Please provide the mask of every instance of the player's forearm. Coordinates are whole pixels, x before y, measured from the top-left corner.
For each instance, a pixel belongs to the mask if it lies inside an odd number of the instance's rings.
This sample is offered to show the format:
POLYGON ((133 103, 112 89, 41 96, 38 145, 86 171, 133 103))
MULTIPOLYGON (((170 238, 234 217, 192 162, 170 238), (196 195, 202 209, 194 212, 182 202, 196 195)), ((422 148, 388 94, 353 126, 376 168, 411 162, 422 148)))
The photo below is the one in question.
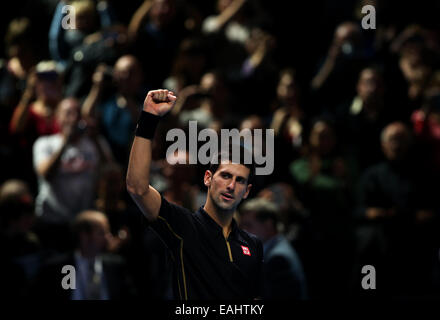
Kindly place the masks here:
POLYGON ((128 192, 133 195, 145 195, 149 190, 151 160, 152 146, 152 142, 150 139, 146 139, 142 137, 136 136, 134 139, 130 155, 129 161, 126 181, 127 187, 128 192))

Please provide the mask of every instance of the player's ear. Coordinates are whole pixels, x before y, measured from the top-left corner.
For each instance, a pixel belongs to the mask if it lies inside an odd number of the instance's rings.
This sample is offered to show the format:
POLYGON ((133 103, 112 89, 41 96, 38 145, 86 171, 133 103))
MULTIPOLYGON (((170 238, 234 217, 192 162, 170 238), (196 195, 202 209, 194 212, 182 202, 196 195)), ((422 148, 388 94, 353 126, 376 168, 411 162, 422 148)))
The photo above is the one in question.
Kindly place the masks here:
POLYGON ((206 170, 205 172, 204 179, 204 185, 208 187, 210 187, 212 179, 213 174, 212 173, 210 170, 206 170))
POLYGON ((253 184, 248 184, 247 186, 247 190, 243 196, 243 199, 246 199, 248 196, 250 192, 252 185, 253 184))

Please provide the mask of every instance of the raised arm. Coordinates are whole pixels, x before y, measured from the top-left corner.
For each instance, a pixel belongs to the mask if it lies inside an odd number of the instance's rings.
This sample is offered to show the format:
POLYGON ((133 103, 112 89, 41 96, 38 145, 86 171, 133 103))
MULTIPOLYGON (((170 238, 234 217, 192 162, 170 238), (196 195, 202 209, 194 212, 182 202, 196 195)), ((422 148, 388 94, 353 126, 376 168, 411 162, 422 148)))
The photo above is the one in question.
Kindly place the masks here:
POLYGON ((27 79, 26 89, 25 90, 16 109, 15 109, 10 122, 10 131, 14 134, 23 132, 27 124, 29 117, 29 111, 31 104, 35 99, 35 95, 36 75, 34 70, 30 72, 30 73, 27 79))
POLYGON ((143 3, 137 10, 134 14, 129 24, 128 29, 128 33, 130 41, 135 41, 142 26, 147 17, 150 10, 153 4, 151 0, 145 0, 143 3))
POLYGON ((170 111, 174 106, 176 99, 173 93, 167 90, 156 90, 148 92, 146 97, 142 113, 136 132, 130 155, 126 180, 127 190, 137 205, 149 221, 154 221, 158 216, 161 203, 161 198, 159 193, 150 184, 150 170, 152 154, 152 140, 154 132, 154 128, 161 117, 170 111))

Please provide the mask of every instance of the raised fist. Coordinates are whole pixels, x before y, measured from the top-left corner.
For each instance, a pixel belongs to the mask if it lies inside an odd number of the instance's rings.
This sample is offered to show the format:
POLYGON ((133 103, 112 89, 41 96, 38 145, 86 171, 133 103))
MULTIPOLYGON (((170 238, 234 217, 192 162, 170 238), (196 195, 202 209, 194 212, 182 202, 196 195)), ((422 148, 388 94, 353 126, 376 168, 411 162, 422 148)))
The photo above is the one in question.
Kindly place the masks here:
POLYGON ((174 93, 168 90, 164 90, 160 89, 161 90, 155 90, 149 91, 145 99, 144 104, 143 110, 158 116, 162 116, 169 112, 173 107, 175 103, 177 98, 174 93))

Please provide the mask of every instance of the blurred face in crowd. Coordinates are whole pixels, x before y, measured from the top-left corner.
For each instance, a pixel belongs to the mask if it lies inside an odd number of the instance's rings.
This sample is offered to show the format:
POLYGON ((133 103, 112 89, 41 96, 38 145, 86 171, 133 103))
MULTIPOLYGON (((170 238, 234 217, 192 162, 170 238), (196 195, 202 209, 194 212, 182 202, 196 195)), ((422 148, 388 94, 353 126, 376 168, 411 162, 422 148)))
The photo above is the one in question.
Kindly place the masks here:
POLYGON ((8 56, 11 58, 16 58, 20 61, 20 65, 24 68, 22 69, 28 70, 35 64, 36 60, 34 54, 33 55, 34 50, 30 44, 30 42, 27 43, 24 41, 18 44, 14 45, 13 45, 8 48, 8 56))
POLYGON ((173 185, 180 185, 184 183, 191 183, 191 180, 196 174, 194 166, 189 164, 190 160, 189 153, 185 152, 174 153, 174 156, 178 162, 174 164, 170 164, 168 161, 164 161, 163 173, 164 177, 168 179, 173 185), (180 162, 186 162, 184 163, 178 163, 180 162))
POLYGON ((334 43, 340 45, 346 44, 355 45, 359 44, 361 35, 360 30, 358 25, 352 22, 345 22, 343 23, 342 23, 336 28, 334 36, 334 43))
POLYGON ((392 161, 401 160, 406 156, 410 146, 410 132, 404 124, 400 123, 392 123, 386 127, 382 133, 382 148, 385 155, 388 160, 392 161))
POLYGON ((0 214, 9 216, 8 222, 7 222, 2 226, 11 234, 25 234, 31 231, 35 223, 34 202, 33 196, 29 189, 28 185, 24 181, 12 179, 5 182, 0 186, 0 202, 2 207, 0 210, 0 214))
POLYGON ((126 55, 118 59, 115 65, 113 73, 113 79, 120 93, 128 95, 135 95, 138 91, 142 83, 142 70, 137 59, 133 56, 126 55))
POLYGON ((87 218, 88 221, 92 226, 89 232, 85 231, 81 231, 79 235, 80 247, 81 250, 88 255, 96 255, 100 253, 105 252, 109 244, 111 235, 109 222, 105 215, 99 212, 89 212, 87 218))
POLYGON ((49 73, 45 73, 37 74, 37 80, 35 86, 36 94, 39 100, 43 101, 45 104, 52 105, 56 105, 60 100, 62 96, 62 85, 60 76, 56 74, 47 72, 49 73))
POLYGON ((357 92, 359 97, 365 102, 372 102, 382 97, 383 95, 383 84, 381 76, 371 68, 367 68, 362 71, 359 77, 357 88, 357 92))
POLYGON ((262 222, 257 219, 257 213, 254 211, 246 211, 241 213, 239 221, 239 227, 246 231, 255 235, 263 241, 263 242, 269 239, 269 230, 272 230, 271 226, 272 222, 269 220, 262 222))
POLYGON ((203 75, 200 82, 200 86, 203 92, 208 93, 214 101, 216 103, 224 107, 223 105, 227 99, 229 93, 228 90, 222 81, 213 73, 210 72, 203 75))
POLYGON ((249 129, 253 132, 254 129, 260 129, 264 128, 264 125, 262 120, 259 116, 255 115, 250 115, 252 116, 247 117, 241 122, 240 126, 240 130, 247 129, 249 129))
POLYGON ((418 83, 424 81, 430 73, 430 68, 423 60, 422 54, 420 49, 414 48, 408 48, 404 50, 404 51, 400 59, 399 64, 401 70, 406 80, 411 83, 418 83))
POLYGON ((324 155, 329 154, 333 150, 336 143, 336 139, 334 131, 332 127, 323 121, 319 121, 313 126, 310 138, 310 144, 313 149, 317 150, 319 154, 324 155))
POLYGON ((220 164, 214 174, 208 169, 205 173, 204 182, 208 189, 208 196, 215 206, 221 210, 226 211, 234 211, 242 199, 246 199, 249 193, 251 186, 248 182, 248 180, 250 173, 250 169, 243 165, 229 162, 225 162, 220 164))
POLYGON ((175 2, 174 0, 154 0, 150 12, 150 17, 152 22, 156 27, 160 29, 170 24, 174 18, 176 13, 175 2))
POLYGON ((278 99, 283 103, 290 105, 295 103, 297 99, 297 89, 293 73, 289 72, 284 72, 281 76, 280 80, 278 84, 277 91, 278 99))
POLYGON ((85 0, 80 0, 72 3, 75 9, 75 26, 77 30, 85 34, 90 33, 95 28, 96 20, 96 14, 95 5, 93 1, 85 0))
POLYGON ((70 130, 76 126, 79 120, 80 116, 80 107, 79 103, 76 99, 68 98, 61 101, 58 107, 57 112, 57 120, 60 127, 63 131, 70 130))

